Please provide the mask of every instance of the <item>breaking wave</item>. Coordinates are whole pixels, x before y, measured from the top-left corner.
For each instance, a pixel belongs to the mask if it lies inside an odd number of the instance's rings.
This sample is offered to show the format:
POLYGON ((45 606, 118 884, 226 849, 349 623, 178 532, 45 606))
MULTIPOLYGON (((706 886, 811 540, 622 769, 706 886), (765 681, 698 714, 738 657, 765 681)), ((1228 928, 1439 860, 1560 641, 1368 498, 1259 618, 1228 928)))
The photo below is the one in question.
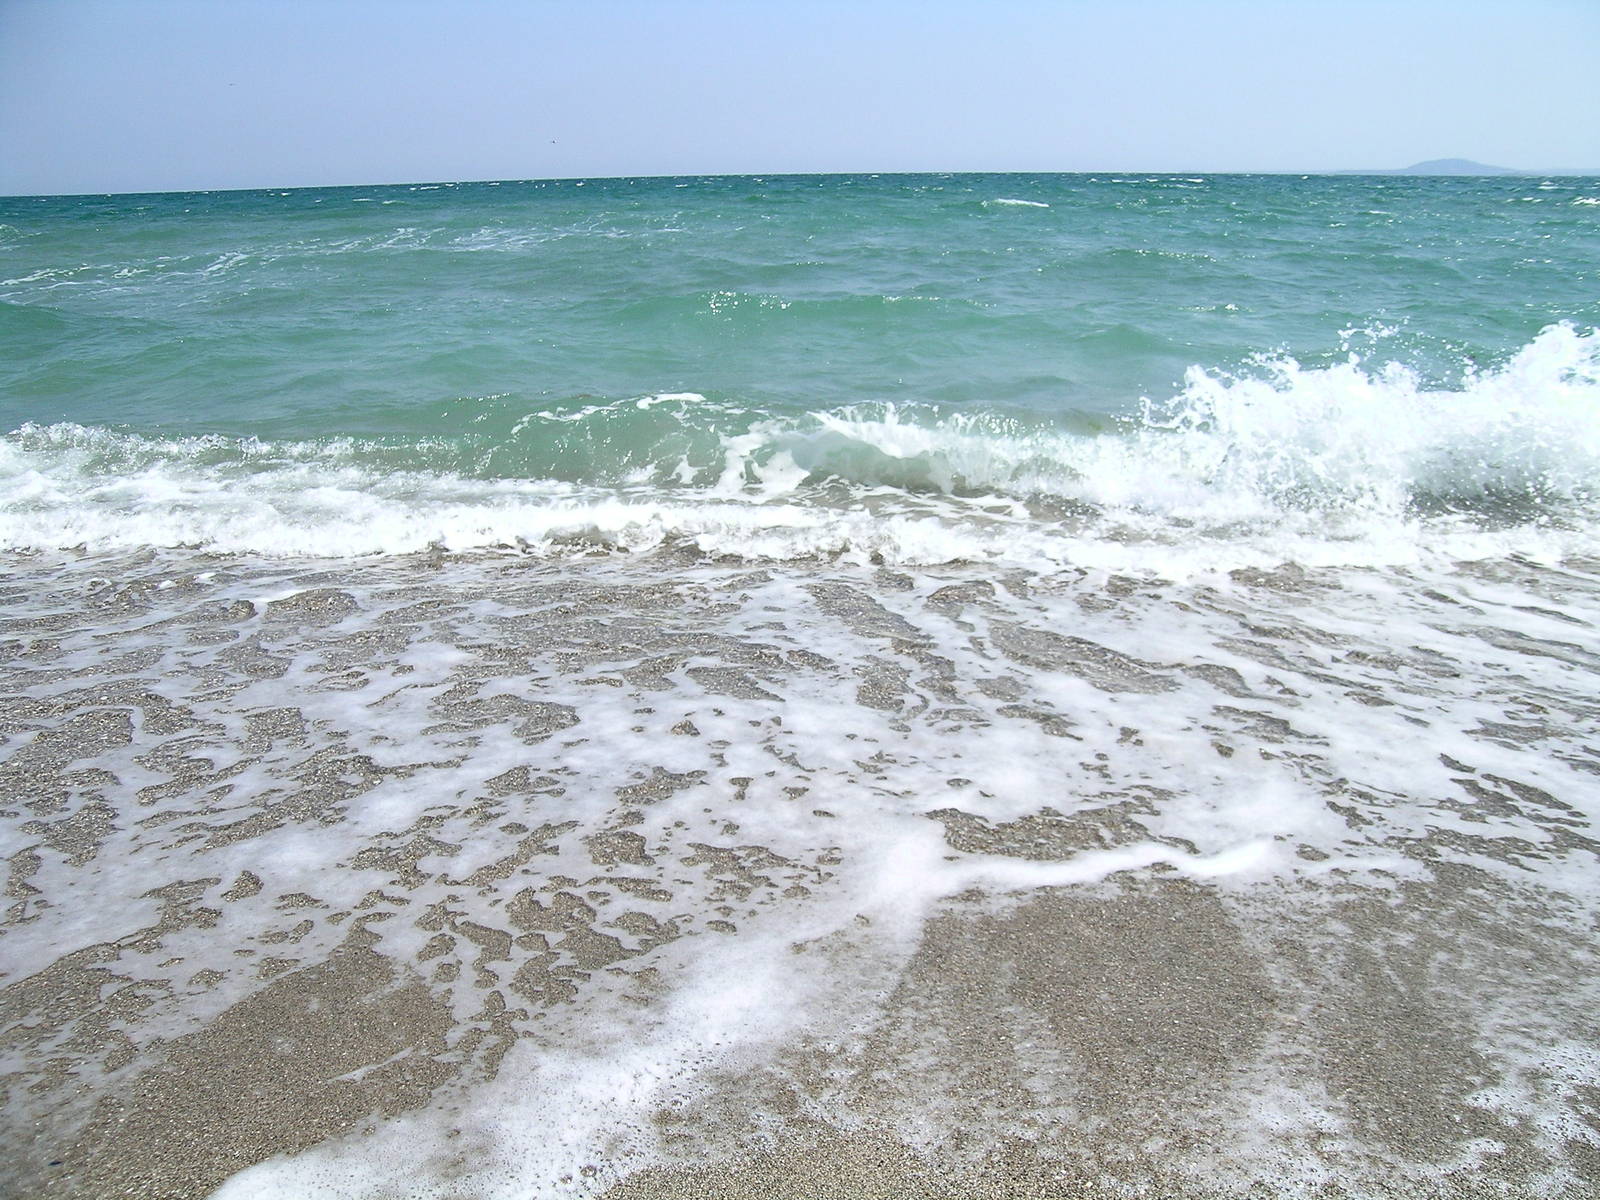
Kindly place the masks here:
POLYGON ((1042 417, 879 403, 774 416, 735 401, 682 392, 513 412, 497 397, 455 427, 426 438, 334 438, 274 441, 213 436, 167 437, 77 424, 23 425, 0 440, 0 546, 27 550, 187 545, 222 552, 325 557, 500 548, 539 553, 684 547, 704 554, 762 559, 846 554, 908 562, 979 560, 1063 563, 1140 547, 1242 547, 1257 557, 1403 555, 1439 540, 1536 529, 1588 539, 1600 476, 1600 334, 1561 324, 1549 327, 1500 366, 1466 370, 1457 388, 1431 389, 1404 365, 1349 361, 1312 369, 1288 357, 1264 357, 1237 373, 1190 367, 1180 392, 1123 417, 1042 417))

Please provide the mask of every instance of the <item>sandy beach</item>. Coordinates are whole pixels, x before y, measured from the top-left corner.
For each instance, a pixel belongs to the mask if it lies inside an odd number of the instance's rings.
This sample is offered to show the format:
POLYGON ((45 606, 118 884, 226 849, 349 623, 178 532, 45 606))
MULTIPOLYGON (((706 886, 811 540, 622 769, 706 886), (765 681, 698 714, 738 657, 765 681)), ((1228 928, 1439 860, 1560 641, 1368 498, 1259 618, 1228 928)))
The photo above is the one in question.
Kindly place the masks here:
MULTIPOLYGON (((1361 634, 1362 596, 1333 574, 1238 575, 1231 591, 1111 578, 985 580, 970 573, 652 565, 413 561, 334 570, 177 555, 12 562, 4 593, 4 817, 30 844, 9 858, 4 1025, 6 1196, 551 1195, 654 1197, 1586 1196, 1598 1181, 1592 792, 1559 797, 1529 781, 1551 760, 1593 767, 1592 653, 1572 641, 1493 632, 1490 578, 1461 576, 1479 612, 1446 626, 1458 598, 1416 596, 1361 634), (1383 787, 1385 764, 1426 761, 1456 790, 1402 794, 1383 787), (1419 735, 1338 739, 1324 700, 1419 735), (1153 645, 1153 611, 1209 632, 1153 645), (1185 793, 1152 767, 1154 751, 1204 787, 1185 793), (1393 612, 1426 610, 1396 641, 1393 612)), ((1591 567, 1518 568, 1517 595, 1561 592, 1568 624, 1598 591, 1591 567)))

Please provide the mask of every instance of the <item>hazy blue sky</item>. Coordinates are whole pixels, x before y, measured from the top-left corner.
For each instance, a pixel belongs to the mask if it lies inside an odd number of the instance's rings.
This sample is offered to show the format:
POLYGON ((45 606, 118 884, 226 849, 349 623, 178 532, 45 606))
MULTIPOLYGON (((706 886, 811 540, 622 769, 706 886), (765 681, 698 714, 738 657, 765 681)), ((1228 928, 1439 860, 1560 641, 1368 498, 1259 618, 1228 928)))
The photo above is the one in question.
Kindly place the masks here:
POLYGON ((672 173, 947 170, 1306 170, 1403 164, 1455 155, 1520 167, 1600 166, 1600 0, 1357 0, 1225 0, 1221 2, 1033 0, 453 0, 0 0, 0 193, 151 190, 488 178, 672 173))

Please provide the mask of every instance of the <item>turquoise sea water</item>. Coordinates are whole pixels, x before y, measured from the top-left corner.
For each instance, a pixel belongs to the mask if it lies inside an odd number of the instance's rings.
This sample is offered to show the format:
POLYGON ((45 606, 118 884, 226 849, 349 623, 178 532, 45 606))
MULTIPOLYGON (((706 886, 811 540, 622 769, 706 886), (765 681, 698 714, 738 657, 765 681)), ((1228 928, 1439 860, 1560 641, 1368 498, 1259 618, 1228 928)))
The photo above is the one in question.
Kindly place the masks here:
POLYGON ((1600 1014, 1600 178, 949 176, 567 181, 0 201, 0 1193, 479 1200, 788 1194, 1027 1195, 1594 1196, 1600 1014))
POLYGON ((178 544, 342 555, 446 546, 696 543, 706 551, 781 555, 863 549, 841 512, 877 489, 877 504, 949 525, 946 540, 909 549, 881 530, 869 552, 927 559, 985 555, 963 495, 1032 504, 1023 539, 1031 546, 1069 511, 1129 510, 1139 521, 1357 505, 1387 521, 1428 509, 1587 499, 1597 460, 1592 413, 1600 287, 1600 184, 1584 179, 948 175, 554 181, 0 200, 0 539, 11 546, 178 544))

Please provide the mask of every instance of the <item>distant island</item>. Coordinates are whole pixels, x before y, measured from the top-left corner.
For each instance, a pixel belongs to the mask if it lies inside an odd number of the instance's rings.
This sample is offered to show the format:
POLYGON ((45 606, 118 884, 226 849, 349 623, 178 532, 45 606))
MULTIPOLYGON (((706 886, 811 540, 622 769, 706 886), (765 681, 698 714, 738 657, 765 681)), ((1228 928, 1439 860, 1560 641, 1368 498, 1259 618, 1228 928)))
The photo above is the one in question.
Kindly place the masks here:
POLYGON ((1600 168, 1548 168, 1540 170, 1527 170, 1490 165, 1459 158, 1445 158, 1425 161, 1401 168, 1354 170, 1343 170, 1335 173, 1352 175, 1506 176, 1551 175, 1600 175, 1600 168))

